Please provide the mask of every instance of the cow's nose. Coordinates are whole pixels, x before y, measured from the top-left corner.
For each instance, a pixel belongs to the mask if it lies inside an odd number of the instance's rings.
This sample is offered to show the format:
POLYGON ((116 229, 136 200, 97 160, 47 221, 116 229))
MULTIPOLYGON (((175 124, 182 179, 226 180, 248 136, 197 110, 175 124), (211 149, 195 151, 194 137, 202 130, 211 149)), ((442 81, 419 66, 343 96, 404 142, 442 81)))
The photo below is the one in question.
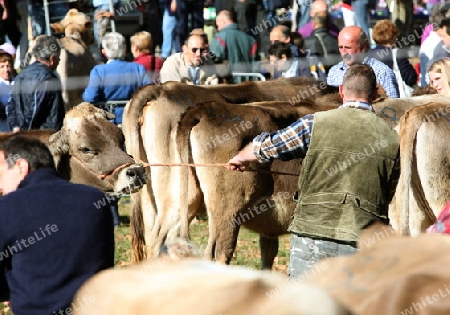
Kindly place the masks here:
POLYGON ((128 169, 126 172, 126 176, 130 178, 130 179, 134 179, 137 178, 138 174, 136 170, 137 169, 128 169))
POLYGON ((135 179, 140 179, 144 177, 144 169, 141 165, 133 167, 127 169, 125 174, 126 174, 127 177, 132 180, 135 179))

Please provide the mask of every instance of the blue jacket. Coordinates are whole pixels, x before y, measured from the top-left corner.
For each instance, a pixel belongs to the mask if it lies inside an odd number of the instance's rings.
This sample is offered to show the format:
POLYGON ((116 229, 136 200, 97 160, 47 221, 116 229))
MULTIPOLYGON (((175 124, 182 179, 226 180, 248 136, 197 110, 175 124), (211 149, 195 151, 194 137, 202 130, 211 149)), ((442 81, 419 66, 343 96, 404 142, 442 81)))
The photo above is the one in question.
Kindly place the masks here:
MULTIPOLYGON (((111 213, 108 205, 100 205, 98 201, 103 201, 105 197, 100 191, 89 186, 71 183, 60 178, 53 169, 43 168, 31 172, 20 184, 16 191, 0 198, 1 223, 0 231, 0 277, 5 276, 9 286, 12 309, 15 315, 45 315, 60 314, 59 310, 73 309, 81 305, 72 304, 74 295, 81 285, 90 277, 101 270, 114 266, 114 233, 111 213)), ((0 288, 0 296, 4 296, 7 290, 4 284, 0 288)))
POLYGON ((37 61, 32 64, 24 68, 15 79, 15 82, 12 88, 10 100, 8 104, 8 115, 7 120, 11 129, 18 126, 23 130, 36 129, 48 129, 59 130, 62 126, 65 113, 64 105, 61 92, 61 83, 59 77, 47 66, 37 61))
MULTIPOLYGON (((141 87, 152 83, 151 82, 145 68, 141 65, 133 62, 129 62, 121 60, 111 60, 104 64, 95 66, 91 71, 89 83, 83 94, 84 101, 94 103, 118 100, 129 100, 134 93, 141 87)), ((120 124, 122 123, 122 119, 123 107, 121 108, 116 108, 114 113, 116 116, 115 123, 120 124)))

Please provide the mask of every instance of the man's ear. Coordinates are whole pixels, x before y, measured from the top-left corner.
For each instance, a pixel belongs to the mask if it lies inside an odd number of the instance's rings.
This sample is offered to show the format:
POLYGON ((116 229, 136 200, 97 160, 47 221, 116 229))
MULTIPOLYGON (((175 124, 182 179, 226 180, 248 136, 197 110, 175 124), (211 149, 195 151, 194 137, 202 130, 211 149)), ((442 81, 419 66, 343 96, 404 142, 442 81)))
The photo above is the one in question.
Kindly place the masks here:
POLYGON ((57 61, 58 56, 54 55, 51 55, 49 59, 50 63, 50 65, 54 65, 57 61))
POLYGON ((23 159, 18 159, 16 162, 17 167, 18 165, 20 177, 23 179, 24 178, 29 174, 29 164, 27 160, 23 159))
POLYGON ((188 48, 187 47, 186 45, 183 45, 182 48, 183 53, 186 53, 188 48))
POLYGON ((284 54, 281 55, 283 56, 279 59, 283 59, 281 60, 285 61, 287 60, 287 56, 284 54))
POLYGON ((339 94, 341 97, 342 99, 344 97, 343 92, 343 86, 341 85, 340 84, 338 88, 339 90, 339 94))

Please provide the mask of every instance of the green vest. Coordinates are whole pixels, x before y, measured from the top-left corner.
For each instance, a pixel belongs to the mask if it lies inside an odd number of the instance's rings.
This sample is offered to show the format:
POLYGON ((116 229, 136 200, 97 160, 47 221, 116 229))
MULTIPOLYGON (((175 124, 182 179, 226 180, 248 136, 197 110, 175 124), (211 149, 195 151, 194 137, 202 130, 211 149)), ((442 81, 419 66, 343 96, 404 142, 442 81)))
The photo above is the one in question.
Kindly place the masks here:
POLYGON ((289 228, 290 232, 303 236, 315 238, 336 240, 344 242, 356 242, 361 229, 365 227, 377 218, 388 223, 388 208, 391 192, 392 174, 399 150, 399 142, 397 133, 383 120, 370 111, 352 108, 341 108, 315 114, 311 140, 306 156, 302 163, 302 172, 299 179, 299 195, 293 220, 289 228))

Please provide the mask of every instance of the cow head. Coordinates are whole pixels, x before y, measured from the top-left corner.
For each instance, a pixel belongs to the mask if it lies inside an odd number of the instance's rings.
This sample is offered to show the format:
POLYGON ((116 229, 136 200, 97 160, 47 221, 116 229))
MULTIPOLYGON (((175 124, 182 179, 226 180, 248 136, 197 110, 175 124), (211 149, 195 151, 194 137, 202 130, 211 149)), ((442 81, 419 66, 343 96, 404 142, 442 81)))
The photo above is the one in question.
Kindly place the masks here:
POLYGON ((64 33, 66 37, 70 37, 81 41, 88 46, 93 43, 93 39, 91 29, 92 24, 88 16, 84 13, 80 12, 76 9, 70 9, 64 18, 64 19, 57 23, 52 24, 52 28, 57 32, 64 33))
POLYGON ((111 195, 119 195, 123 193, 135 192, 145 184, 145 174, 143 166, 137 163, 123 150, 124 138, 120 129, 108 120, 114 118, 112 114, 97 108, 88 103, 81 103, 66 114, 62 129, 51 136, 49 140, 49 147, 55 159, 56 166, 63 177, 73 182, 84 183, 95 187, 111 195))

